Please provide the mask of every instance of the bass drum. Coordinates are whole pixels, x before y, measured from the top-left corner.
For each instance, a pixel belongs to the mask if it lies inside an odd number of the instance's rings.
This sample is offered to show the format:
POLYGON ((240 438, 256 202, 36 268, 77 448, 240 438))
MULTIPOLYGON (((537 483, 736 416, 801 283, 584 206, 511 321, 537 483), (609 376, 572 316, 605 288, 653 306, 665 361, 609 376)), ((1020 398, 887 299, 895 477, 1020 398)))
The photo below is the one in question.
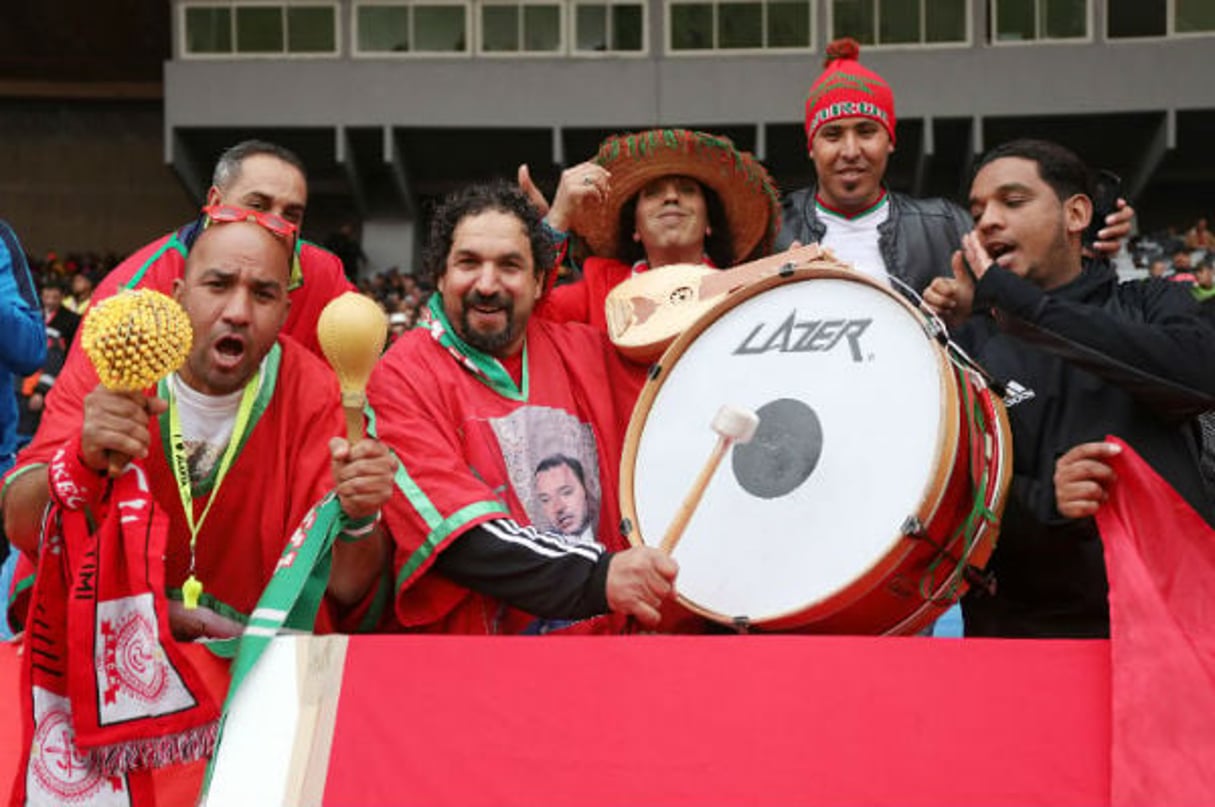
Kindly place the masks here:
POLYGON ((976 579, 994 547, 1011 467, 1011 441, 1004 407, 975 371, 954 360, 923 314, 885 287, 851 271, 799 270, 761 281, 725 298, 672 345, 654 367, 629 424, 622 468, 622 528, 633 544, 658 545, 717 441, 709 423, 724 403, 745 407, 760 415, 758 431, 749 444, 733 446, 710 481, 673 554, 679 565, 678 602, 698 615, 734 628, 860 634, 913 633, 932 623, 976 579))

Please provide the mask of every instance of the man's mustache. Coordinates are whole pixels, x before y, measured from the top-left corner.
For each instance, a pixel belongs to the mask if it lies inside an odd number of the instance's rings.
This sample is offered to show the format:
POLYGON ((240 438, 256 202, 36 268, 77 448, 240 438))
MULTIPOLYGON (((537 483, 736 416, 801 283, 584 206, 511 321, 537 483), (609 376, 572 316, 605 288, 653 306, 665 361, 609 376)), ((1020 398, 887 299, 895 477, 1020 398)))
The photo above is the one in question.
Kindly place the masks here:
POLYGON ((464 302, 466 306, 487 307, 508 308, 511 302, 509 297, 503 294, 486 295, 476 291, 472 291, 465 295, 464 302))

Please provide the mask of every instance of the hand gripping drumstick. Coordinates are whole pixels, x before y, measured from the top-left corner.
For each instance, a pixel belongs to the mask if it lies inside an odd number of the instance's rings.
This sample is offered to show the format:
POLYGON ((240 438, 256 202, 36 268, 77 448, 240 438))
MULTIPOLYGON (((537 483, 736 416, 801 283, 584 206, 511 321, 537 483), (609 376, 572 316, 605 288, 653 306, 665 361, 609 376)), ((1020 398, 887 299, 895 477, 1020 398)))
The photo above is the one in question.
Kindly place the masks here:
POLYGON ((365 436, 363 410, 366 400, 365 390, 371 373, 383 350, 388 330, 387 316, 377 303, 362 294, 347 292, 328 302, 317 323, 318 340, 325 356, 338 377, 342 393, 342 403, 346 418, 347 440, 352 446, 365 436))
POLYGON ((711 427, 718 435, 717 443, 663 537, 660 548, 668 554, 673 552, 699 503, 707 486, 729 448, 735 444, 744 444, 752 440, 759 423, 759 417, 750 410, 730 405, 723 405, 712 420, 711 427))

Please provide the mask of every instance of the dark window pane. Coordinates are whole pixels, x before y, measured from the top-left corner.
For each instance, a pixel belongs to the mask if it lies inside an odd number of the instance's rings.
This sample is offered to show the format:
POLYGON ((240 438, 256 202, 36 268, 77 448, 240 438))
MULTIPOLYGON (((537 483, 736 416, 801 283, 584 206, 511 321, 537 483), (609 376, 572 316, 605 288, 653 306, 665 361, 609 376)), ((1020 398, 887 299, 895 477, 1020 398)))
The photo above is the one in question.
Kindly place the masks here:
POLYGON ((524 50, 542 52, 559 50, 560 42, 560 8, 552 5, 525 5, 523 9, 524 19, 524 50))
POLYGON ((967 41, 966 18, 966 0, 925 0, 925 38, 927 42, 963 42, 967 41))
POLYGON ((1176 33, 1215 31, 1215 3, 1210 0, 1175 0, 1175 24, 1174 29, 1176 33))
POLYGON ((1087 12, 1085 0, 1042 0, 1045 4, 1044 20, 1046 37, 1054 39, 1067 38, 1079 38, 1087 35, 1087 12))
POLYGON ((1108 0, 1108 16, 1107 35, 1111 38, 1155 37, 1166 35, 1167 25, 1167 0, 1108 0))
POLYGON ((607 49, 607 8, 602 5, 577 5, 575 9, 575 46, 576 50, 593 51, 603 51, 607 49))
POLYGON ((247 53, 280 52, 284 51, 283 30, 283 9, 279 7, 236 7, 236 18, 237 51, 247 53))
POLYGON ((708 49, 713 47, 713 7, 708 4, 676 4, 671 6, 671 41, 673 50, 685 50, 708 49))
POLYGON ((482 50, 492 52, 512 52, 519 50, 519 7, 511 5, 484 5, 482 9, 482 50))
POLYGON ((333 7, 314 6, 287 7, 287 23, 288 51, 295 53, 333 53, 336 49, 335 15, 333 7))
POLYGON ((230 53, 232 49, 231 22, 231 10, 227 8, 195 7, 186 9, 185 25, 186 29, 186 49, 188 53, 230 53))
POLYGON ((1035 39, 1035 17, 1034 0, 995 0, 998 4, 998 12, 996 20, 996 40, 1001 41, 1022 41, 1035 39))
POLYGON ((763 48, 763 23, 762 19, 763 9, 759 3, 721 3, 718 8, 718 47, 723 48, 763 48))
POLYGON ((409 21, 408 8, 401 6, 375 6, 359 6, 357 19, 358 31, 357 47, 361 52, 404 52, 409 50, 409 21))
POLYGON ((642 51, 643 43, 642 29, 643 21, 643 7, 638 5, 617 5, 612 7, 612 46, 615 51, 642 51))
POLYGON ((879 42, 883 44, 906 43, 919 43, 921 38, 919 8, 920 0, 879 0, 879 42))
POLYGON ((796 2, 786 2, 782 0, 768 3, 768 46, 772 48, 804 48, 810 46, 810 6, 807 0, 796 2))
POLYGON ((414 7, 414 49, 418 51, 459 52, 466 51, 464 7, 431 5, 419 5, 414 7))
POLYGON ((874 44, 874 0, 833 0, 833 24, 832 39, 848 36, 855 38, 860 44, 874 44))

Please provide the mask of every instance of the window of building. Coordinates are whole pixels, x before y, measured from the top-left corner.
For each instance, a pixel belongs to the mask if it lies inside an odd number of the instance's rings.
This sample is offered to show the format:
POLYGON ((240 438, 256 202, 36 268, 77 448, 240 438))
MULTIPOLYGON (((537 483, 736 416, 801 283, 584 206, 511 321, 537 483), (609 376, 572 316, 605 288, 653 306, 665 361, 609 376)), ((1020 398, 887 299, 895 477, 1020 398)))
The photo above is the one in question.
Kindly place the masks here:
MULTIPOLYGON (((469 6, 462 2, 429 2, 425 0, 364 0, 355 4, 353 11, 355 54, 379 56, 410 53, 430 55, 469 52, 469 6)), ((492 8, 517 8, 519 6, 492 6, 492 8)))
POLYGON ((183 56, 224 55, 337 55, 337 5, 332 2, 309 2, 286 5, 266 3, 187 3, 182 6, 183 56))
POLYGON ((645 50, 644 24, 645 4, 631 0, 629 2, 591 3, 575 2, 573 9, 573 35, 574 51, 581 54, 618 52, 629 53, 638 53, 645 50))
POLYGON ((1089 35, 1089 0, 991 0, 992 40, 998 43, 1023 42, 1049 40, 1087 39, 1089 35))
POLYGON ((355 50, 361 53, 403 53, 410 51, 410 7, 401 5, 377 5, 356 6, 354 10, 355 50))
POLYGON ((831 39, 848 36, 854 38, 863 45, 906 45, 964 43, 968 42, 968 0, 831 0, 831 39))
POLYGON ((549 53, 559 51, 562 45, 562 6, 552 3, 538 3, 483 2, 480 11, 480 50, 484 53, 518 53, 522 52, 549 53))
POLYGON ((1107 34, 1110 39, 1157 37, 1215 33, 1215 4, 1207 0, 1108 0, 1108 14, 1107 34))
POLYGON ((810 50, 813 41, 812 22, 813 0, 717 0, 711 3, 700 0, 669 0, 667 24, 670 51, 677 52, 716 50, 734 51, 747 50, 810 50))

